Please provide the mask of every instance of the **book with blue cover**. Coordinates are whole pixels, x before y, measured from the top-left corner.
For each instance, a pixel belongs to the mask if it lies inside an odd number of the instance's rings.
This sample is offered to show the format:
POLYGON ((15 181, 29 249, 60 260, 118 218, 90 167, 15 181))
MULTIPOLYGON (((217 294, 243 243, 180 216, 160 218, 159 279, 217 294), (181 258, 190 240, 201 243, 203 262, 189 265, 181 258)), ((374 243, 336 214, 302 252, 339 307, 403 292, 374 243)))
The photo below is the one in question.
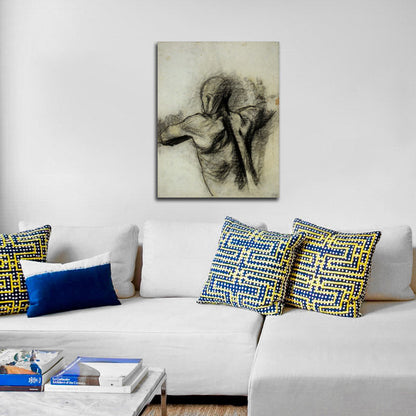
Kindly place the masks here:
POLYGON ((25 349, 23 348, 0 348, 0 387, 5 386, 9 387, 16 386, 24 387, 25 386, 36 386, 41 387, 49 378, 52 374, 52 369, 60 370, 54 366, 62 360, 62 350, 25 349))
POLYGON ((108 386, 110 387, 127 385, 138 373, 142 366, 142 359, 122 358, 112 358, 84 357, 80 356, 66 367, 60 372, 51 378, 50 384, 55 385, 93 386, 108 386))

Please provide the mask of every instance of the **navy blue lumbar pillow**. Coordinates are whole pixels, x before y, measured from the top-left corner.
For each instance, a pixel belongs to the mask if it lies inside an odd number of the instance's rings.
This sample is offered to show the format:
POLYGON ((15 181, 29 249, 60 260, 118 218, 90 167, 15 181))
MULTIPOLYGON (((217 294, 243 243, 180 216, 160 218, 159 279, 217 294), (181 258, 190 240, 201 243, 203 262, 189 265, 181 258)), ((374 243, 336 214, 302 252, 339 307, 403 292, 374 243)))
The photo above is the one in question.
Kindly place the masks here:
POLYGON ((87 268, 49 272, 32 276, 26 278, 26 284, 29 296, 29 307, 27 311, 27 317, 34 317, 58 312, 110 305, 121 305, 115 292, 111 278, 111 267, 109 263, 87 268))

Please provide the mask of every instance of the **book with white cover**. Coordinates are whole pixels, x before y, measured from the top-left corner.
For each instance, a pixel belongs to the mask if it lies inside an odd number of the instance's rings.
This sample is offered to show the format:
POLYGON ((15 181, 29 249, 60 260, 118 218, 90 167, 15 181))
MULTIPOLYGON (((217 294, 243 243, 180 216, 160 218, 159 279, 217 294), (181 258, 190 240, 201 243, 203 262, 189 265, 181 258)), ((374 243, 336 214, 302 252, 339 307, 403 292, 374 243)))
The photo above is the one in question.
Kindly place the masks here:
POLYGON ((51 382, 47 383, 44 387, 44 391, 51 392, 72 392, 95 393, 132 393, 147 374, 148 372, 148 368, 143 366, 138 375, 128 384, 121 386, 87 385, 61 384, 51 384, 51 382))

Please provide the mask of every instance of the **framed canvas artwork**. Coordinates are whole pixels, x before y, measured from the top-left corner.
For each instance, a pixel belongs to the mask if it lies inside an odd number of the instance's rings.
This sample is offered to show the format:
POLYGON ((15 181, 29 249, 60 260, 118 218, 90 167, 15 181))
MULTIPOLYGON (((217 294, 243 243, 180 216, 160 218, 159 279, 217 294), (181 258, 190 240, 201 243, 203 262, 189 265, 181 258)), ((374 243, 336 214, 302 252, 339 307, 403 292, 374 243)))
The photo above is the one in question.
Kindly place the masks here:
POLYGON ((158 76, 157 95, 158 116, 157 135, 157 198, 278 198, 279 192, 279 42, 159 42, 157 49, 158 76))

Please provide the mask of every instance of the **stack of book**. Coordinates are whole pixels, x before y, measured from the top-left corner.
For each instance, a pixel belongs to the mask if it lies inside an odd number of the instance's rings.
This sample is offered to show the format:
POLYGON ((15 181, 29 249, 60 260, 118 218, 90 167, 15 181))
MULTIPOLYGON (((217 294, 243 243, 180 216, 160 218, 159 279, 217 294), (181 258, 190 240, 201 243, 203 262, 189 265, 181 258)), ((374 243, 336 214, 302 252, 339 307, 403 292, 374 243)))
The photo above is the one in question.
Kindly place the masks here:
POLYGON ((132 393, 138 385, 147 374, 148 369, 142 366, 142 359, 117 358, 78 357, 76 359, 57 374, 51 378, 50 382, 45 385, 45 391, 66 392, 86 392, 109 393, 132 393))
POLYGON ((23 348, 0 348, 0 391, 42 391, 46 382, 54 375, 63 368, 62 354, 62 350, 25 349, 23 348))

